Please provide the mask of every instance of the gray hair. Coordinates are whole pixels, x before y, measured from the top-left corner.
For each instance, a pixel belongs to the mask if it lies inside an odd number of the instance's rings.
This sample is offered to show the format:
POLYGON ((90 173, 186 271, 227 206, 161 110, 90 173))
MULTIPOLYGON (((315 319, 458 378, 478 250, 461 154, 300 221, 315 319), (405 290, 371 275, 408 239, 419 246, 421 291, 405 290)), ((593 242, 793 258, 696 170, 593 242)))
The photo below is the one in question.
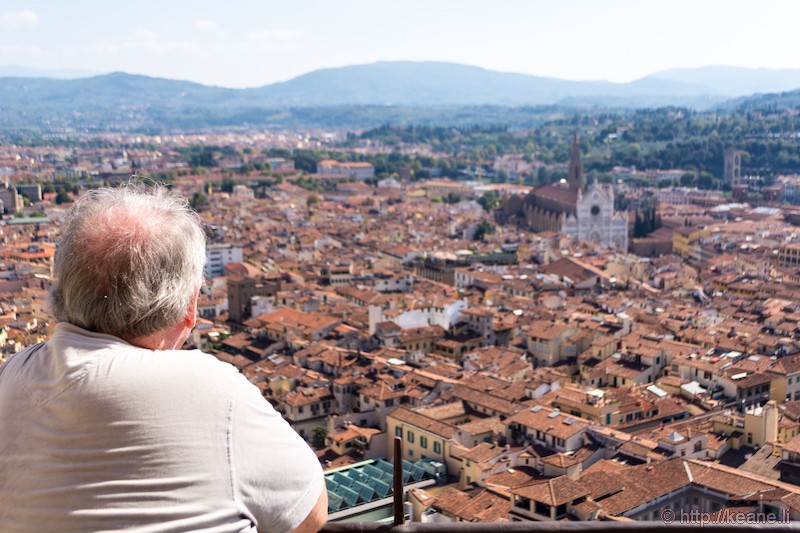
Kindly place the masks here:
POLYGON ((148 188, 141 185, 127 185, 122 187, 91 190, 78 199, 70 211, 55 255, 54 270, 55 281, 50 293, 50 308, 55 320, 68 322, 91 331, 106 333, 125 338, 144 336, 167 330, 181 322, 202 282, 205 262, 205 236, 198 217, 185 199, 160 186, 148 188))

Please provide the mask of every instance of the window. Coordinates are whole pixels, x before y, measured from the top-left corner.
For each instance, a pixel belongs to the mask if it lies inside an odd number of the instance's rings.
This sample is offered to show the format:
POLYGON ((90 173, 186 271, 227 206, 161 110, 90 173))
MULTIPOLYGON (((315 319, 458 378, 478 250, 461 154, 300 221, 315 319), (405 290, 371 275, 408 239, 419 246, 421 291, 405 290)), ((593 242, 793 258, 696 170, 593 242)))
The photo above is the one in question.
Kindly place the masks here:
POLYGON ((552 516, 550 511, 551 507, 549 505, 536 501, 535 502, 535 513, 548 517, 552 516))
POLYGON ((436 440, 433 444, 433 449, 434 453, 441 453, 441 444, 437 441, 436 440))
POLYGON ((419 442, 421 447, 427 449, 427 437, 423 436, 421 436, 419 442))
POLYGON ((525 510, 530 511, 531 507, 531 501, 527 498, 520 496, 514 500, 514 506, 525 510))
POLYGON ((303 406, 299 406, 301 407, 298 407, 298 413, 303 413, 303 406))
POLYGON ((407 441, 410 443, 414 443, 414 434, 412 431, 408 431, 407 434, 407 441))
POLYGON ((395 436, 400 437, 402 438, 403 434, 403 430, 401 426, 396 426, 395 429, 395 436))

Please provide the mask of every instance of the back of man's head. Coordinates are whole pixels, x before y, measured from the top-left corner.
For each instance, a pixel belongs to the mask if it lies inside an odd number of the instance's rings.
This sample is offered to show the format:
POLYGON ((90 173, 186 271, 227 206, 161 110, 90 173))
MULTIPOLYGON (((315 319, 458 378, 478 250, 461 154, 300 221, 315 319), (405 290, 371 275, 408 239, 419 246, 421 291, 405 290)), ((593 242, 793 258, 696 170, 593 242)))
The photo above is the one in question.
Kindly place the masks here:
POLYGON ((145 336, 168 330, 184 318, 202 281, 205 261, 205 237, 198 218, 184 198, 171 193, 163 187, 147 187, 130 185, 112 189, 107 188, 92 190, 83 195, 71 209, 55 255, 54 272, 55 280, 50 295, 50 306, 55 320, 67 322, 91 331, 106 333, 125 338, 145 336))

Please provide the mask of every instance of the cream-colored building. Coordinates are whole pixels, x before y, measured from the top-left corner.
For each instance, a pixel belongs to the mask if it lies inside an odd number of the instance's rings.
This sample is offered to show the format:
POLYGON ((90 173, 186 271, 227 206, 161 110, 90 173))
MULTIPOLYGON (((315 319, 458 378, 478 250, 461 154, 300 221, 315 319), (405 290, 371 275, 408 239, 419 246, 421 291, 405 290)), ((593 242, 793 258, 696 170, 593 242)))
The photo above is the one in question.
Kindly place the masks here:
POLYGON ((713 417, 713 432, 725 435, 731 435, 737 437, 732 440, 732 449, 738 449, 742 446, 761 447, 768 443, 787 443, 795 437, 800 430, 797 423, 790 422, 786 419, 782 421, 775 401, 770 401, 762 406, 753 406, 747 409, 743 415, 736 413, 721 414, 713 417))
POLYGON ((390 412, 386 418, 388 436, 400 437, 403 442, 403 459, 413 462, 423 458, 433 459, 445 463, 448 476, 459 476, 464 466, 463 454, 481 442, 491 442, 505 430, 504 426, 498 417, 487 416, 473 411, 461 400, 438 406, 412 409, 404 407, 400 407, 390 412))

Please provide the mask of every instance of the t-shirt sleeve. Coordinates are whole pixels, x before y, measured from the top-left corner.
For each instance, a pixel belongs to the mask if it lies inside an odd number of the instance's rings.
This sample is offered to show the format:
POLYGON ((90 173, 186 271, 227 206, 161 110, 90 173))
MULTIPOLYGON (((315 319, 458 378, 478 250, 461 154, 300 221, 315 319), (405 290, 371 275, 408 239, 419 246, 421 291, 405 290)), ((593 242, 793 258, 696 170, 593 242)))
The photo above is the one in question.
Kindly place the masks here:
POLYGON ((237 374, 231 413, 230 440, 233 494, 256 519, 258 532, 284 533, 298 527, 314 507, 324 487, 324 480, 320 463, 308 444, 301 438, 262 395, 259 390, 242 376, 237 374))

